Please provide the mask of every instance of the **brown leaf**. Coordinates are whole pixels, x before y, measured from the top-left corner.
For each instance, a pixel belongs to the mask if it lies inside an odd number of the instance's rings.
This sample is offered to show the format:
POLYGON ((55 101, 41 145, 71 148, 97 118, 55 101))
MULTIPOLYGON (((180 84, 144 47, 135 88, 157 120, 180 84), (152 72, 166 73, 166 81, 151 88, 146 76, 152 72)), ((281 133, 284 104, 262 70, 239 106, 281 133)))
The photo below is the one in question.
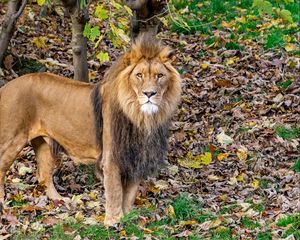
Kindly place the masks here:
POLYGON ((3 62, 4 66, 7 70, 11 70, 13 65, 14 60, 12 55, 7 55, 9 56, 6 56, 3 62))

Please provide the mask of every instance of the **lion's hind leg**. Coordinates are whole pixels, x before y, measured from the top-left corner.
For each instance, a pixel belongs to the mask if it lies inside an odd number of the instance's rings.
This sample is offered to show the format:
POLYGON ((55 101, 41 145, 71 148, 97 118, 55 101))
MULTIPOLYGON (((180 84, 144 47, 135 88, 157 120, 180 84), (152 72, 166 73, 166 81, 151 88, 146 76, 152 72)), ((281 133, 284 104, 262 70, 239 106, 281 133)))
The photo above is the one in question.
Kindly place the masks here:
POLYGON ((9 140, 6 141, 1 144, 0 153, 0 202, 4 203, 4 197, 5 193, 4 188, 6 172, 7 172, 14 161, 18 154, 23 148, 27 142, 28 141, 27 136, 27 135, 23 133, 19 133, 19 134, 15 136, 9 140))
POLYGON ((34 149, 36 157, 37 165, 37 177, 39 182, 45 184, 46 189, 46 193, 49 198, 50 199, 55 200, 67 200, 67 198, 62 197, 57 191, 54 185, 53 180, 53 171, 55 167, 56 161, 56 159, 52 156, 51 151, 51 149, 49 145, 42 137, 39 137, 32 140, 31 139, 31 143, 34 149))

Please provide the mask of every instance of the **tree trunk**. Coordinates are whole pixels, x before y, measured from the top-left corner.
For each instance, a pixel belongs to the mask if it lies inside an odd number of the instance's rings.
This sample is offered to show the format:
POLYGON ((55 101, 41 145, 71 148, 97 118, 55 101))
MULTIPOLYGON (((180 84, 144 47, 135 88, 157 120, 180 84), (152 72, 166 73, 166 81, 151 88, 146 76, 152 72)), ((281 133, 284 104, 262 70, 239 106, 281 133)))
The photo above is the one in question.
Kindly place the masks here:
POLYGON ((87 8, 81 9, 80 6, 79 0, 62 0, 67 10, 69 11, 72 23, 72 43, 73 59, 74 75, 74 79, 77 80, 88 82, 88 73, 87 52, 87 39, 83 35, 83 31, 86 24, 88 20, 88 12, 87 8))
POLYGON ((133 10, 133 14, 131 26, 131 35, 134 40, 140 33, 146 32, 150 33, 155 36, 158 32, 159 30, 160 20, 157 18, 165 14, 165 9, 166 1, 164 0, 125 0, 125 3, 133 10))
POLYGON ((8 2, 8 6, 6 14, 4 20, 2 24, 2 28, 0 34, 0 64, 1 66, 3 60, 4 54, 6 51, 8 47, 9 43, 14 31, 16 21, 23 11, 27 3, 27 0, 16 0, 11 0, 8 2))

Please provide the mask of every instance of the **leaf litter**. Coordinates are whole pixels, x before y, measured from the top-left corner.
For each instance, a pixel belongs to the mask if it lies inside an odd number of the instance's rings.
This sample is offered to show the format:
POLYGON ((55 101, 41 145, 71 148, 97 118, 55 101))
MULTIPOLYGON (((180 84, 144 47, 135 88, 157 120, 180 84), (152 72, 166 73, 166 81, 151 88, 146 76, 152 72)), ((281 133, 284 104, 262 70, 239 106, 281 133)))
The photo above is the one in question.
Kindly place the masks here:
MULTIPOLYGON (((300 192, 299 188, 300 176, 293 169, 294 163, 300 159, 299 134, 295 129, 291 134, 288 129, 300 128, 300 57, 288 55, 289 51, 294 49, 294 44, 287 44, 284 50, 266 50, 252 41, 244 41, 244 50, 230 50, 205 43, 205 35, 181 35, 165 32, 159 35, 176 50, 177 56, 176 64, 183 78, 183 92, 182 99, 172 125, 172 134, 169 141, 168 166, 160 172, 158 176, 142 183, 136 201, 137 209, 152 209, 149 216, 139 215, 139 223, 147 239, 156 239, 153 235, 159 227, 148 228, 153 223, 162 221, 168 216, 176 225, 165 223, 174 238, 186 238, 194 235, 209 239, 211 229, 220 234, 227 229, 231 229, 232 236, 241 239, 255 239, 264 229, 276 239, 284 237, 284 231, 288 229, 287 225, 274 223, 300 211, 300 192), (182 219, 175 207, 177 197, 185 194, 201 203, 201 218, 195 212, 182 219), (257 221, 260 227, 255 227, 257 221)), ((60 193, 73 200, 69 202, 59 201, 50 201, 45 195, 44 186, 37 183, 35 155, 29 145, 22 151, 7 175, 6 196, 8 208, 1 209, 0 239, 8 239, 18 231, 24 234, 30 234, 36 231, 41 232, 46 239, 52 237, 46 230, 53 226, 67 222, 81 222, 87 225, 102 225, 104 216, 104 191, 102 183, 96 182, 92 167, 75 166, 70 160, 66 159, 55 173, 54 179, 56 187, 60 193)), ((32 25, 30 18, 38 19, 40 17, 31 13, 30 17, 21 20, 27 30, 23 36, 16 35, 13 39, 14 46, 1 71, 4 80, 9 81, 18 76, 12 69, 17 57, 22 55, 36 60, 48 59, 47 70, 72 78, 71 53, 69 47, 71 32, 69 26, 58 16, 51 16, 55 21, 37 21, 32 25), (43 32, 35 31, 42 26, 43 32), (64 30, 60 29, 59 24, 65 26, 64 30), (56 37, 50 34, 57 31, 56 37)), ((102 64, 89 60, 90 69, 100 74, 93 75, 93 81, 99 81, 110 63, 102 64)), ((129 239, 128 231, 120 228, 118 236, 129 239)), ((117 58, 121 51, 111 49, 112 60, 117 58)), ((229 39, 226 32, 215 32, 224 39, 229 39)), ((71 234, 73 230, 64 224, 64 233, 71 234)), ((80 235, 76 235, 76 239, 81 239, 80 235)), ((288 238, 293 239, 293 233, 288 238)))

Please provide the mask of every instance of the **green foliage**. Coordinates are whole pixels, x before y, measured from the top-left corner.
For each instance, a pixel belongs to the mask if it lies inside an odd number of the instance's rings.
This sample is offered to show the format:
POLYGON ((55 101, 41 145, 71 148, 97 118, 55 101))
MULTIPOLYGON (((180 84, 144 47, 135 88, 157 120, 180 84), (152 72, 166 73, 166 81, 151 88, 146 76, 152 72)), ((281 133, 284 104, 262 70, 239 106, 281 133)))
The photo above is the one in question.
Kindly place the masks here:
POLYGON ((279 87, 283 87, 282 88, 286 89, 294 82, 290 79, 287 80, 283 82, 278 82, 275 84, 279 87))
MULTIPOLYGON (((300 0, 293 1, 291 0, 286 1, 282 0, 256 0, 238 1, 234 0, 220 1, 188 0, 190 1, 176 0, 172 0, 169 6, 170 12, 171 30, 178 33, 188 34, 201 33, 208 39, 206 43, 209 47, 224 47, 231 49, 243 50, 244 48, 242 40, 251 39, 263 44, 266 49, 286 47, 287 43, 296 43, 291 47, 295 48, 299 44, 294 37, 296 32, 299 31, 299 22, 300 0), (214 33, 218 30, 236 35, 241 37, 220 40, 214 33)), ((287 50, 292 55, 297 55, 297 51, 287 50)))
POLYGON ((269 1, 261 0, 253 0, 253 4, 252 7, 254 7, 258 8, 258 9, 260 13, 261 14, 265 14, 263 13, 270 14, 272 13, 272 5, 269 1))
POLYGON ((270 230, 263 232, 259 232, 257 238, 257 240, 271 240, 273 239, 272 234, 270 230))
POLYGON ((129 29, 130 16, 132 15, 132 11, 126 6, 121 5, 115 1, 100 1, 96 7, 95 6, 94 16, 98 19, 98 23, 93 26, 89 23, 87 23, 84 29, 83 35, 89 39, 90 41, 94 42, 94 49, 99 49, 95 54, 96 58, 102 63, 109 61, 109 53, 103 49, 103 45, 99 46, 103 39, 109 39, 114 47, 119 48, 128 45, 130 39, 127 33, 129 29), (105 28, 101 27, 105 24, 105 28))
POLYGON ((218 230, 212 231, 212 235, 211 239, 214 240, 231 240, 236 239, 232 237, 232 229, 225 227, 224 227, 218 230))
POLYGON ((300 133, 300 128, 294 127, 288 127, 281 125, 282 126, 277 126, 275 129, 275 131, 277 135, 285 140, 289 140, 294 139, 298 137, 299 137, 300 133))
POLYGON ((286 228, 283 235, 283 238, 285 238, 293 234, 296 240, 300 238, 300 230, 299 232, 300 226, 300 214, 298 213, 295 214, 292 214, 286 217, 282 218, 279 219, 276 224, 277 224, 277 226, 286 228))
POLYGON ((204 212, 202 208, 202 203, 197 199, 191 196, 185 195, 179 195, 179 196, 175 198, 171 204, 173 206, 176 217, 178 221, 196 220, 197 222, 201 223, 207 221, 208 219, 212 219, 216 218, 212 214, 204 212))
MULTIPOLYGON (((284 5, 281 5, 281 7, 277 6, 279 7, 272 6, 274 5, 269 1, 263 0, 253 0, 253 4, 252 6, 253 8, 257 8, 259 12, 261 15, 265 14, 269 14, 276 13, 278 17, 282 18, 285 22, 289 22, 292 23, 293 21, 293 19, 290 11, 286 9, 284 9, 284 5)), ((291 3, 295 3, 294 2, 293 0, 289 1, 284 0, 283 3, 287 4, 291 3)), ((279 3, 283 1, 278 0, 280 1, 276 1, 276 3, 279 3)))
POLYGON ((300 172, 300 159, 297 159, 291 169, 298 173, 300 172))
POLYGON ((283 38, 284 38, 282 31, 275 29, 277 30, 271 31, 266 40, 265 47, 267 49, 275 47, 279 47, 283 46, 285 42, 283 38))
POLYGON ((241 221, 242 225, 246 228, 251 230, 255 230, 253 229, 260 227, 260 224, 256 221, 253 220, 246 216, 247 217, 243 217, 241 221))

